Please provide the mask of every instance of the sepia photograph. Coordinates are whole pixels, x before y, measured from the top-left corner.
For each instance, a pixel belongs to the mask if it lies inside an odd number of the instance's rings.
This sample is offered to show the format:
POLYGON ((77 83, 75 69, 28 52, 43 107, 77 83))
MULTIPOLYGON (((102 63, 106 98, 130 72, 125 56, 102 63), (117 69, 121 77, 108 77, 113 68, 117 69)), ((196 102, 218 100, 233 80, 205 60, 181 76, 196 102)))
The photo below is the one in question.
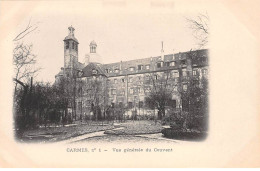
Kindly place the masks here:
MULTIPOLYGON (((0 46, 1 52, 0 111, 0 167, 80 167, 123 168, 216 167, 259 167, 260 162, 258 158, 260 150, 259 118, 258 63, 257 33, 256 24, 258 17, 256 8, 249 8, 250 4, 228 2, 161 0, 130 1, 126 0, 90 0, 66 1, 59 0, 55 1, 0 1, 0 23, 1 33, 0 46)), ((257 5, 252 2, 251 7, 257 5)))
POLYGON ((208 133, 209 103, 208 105, 209 59, 208 39, 209 35, 209 17, 206 11, 185 16, 185 14, 162 14, 158 16, 159 21, 154 25, 152 16, 140 17, 127 13, 122 17, 112 17, 108 18, 103 14, 97 14, 99 18, 95 15, 84 18, 76 15, 69 17, 67 15, 30 17, 21 24, 21 29, 17 29, 17 35, 13 40, 14 46, 13 50, 14 82, 13 108, 15 137, 18 142, 33 142, 37 143, 66 141, 71 143, 80 141, 85 142, 102 142, 106 143, 160 141, 170 142, 175 140, 192 141, 204 140, 208 133), (172 23, 165 23, 166 20, 159 20, 163 17, 169 18, 172 23), (113 23, 113 27, 106 25, 113 23))

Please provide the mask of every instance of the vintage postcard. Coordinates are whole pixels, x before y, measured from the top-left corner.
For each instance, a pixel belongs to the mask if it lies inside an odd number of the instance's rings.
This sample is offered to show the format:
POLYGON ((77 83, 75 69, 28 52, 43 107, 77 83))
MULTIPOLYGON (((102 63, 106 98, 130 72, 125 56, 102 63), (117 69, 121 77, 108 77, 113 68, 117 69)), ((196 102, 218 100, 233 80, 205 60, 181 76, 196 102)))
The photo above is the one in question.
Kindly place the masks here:
POLYGON ((259 106, 259 70, 257 66, 260 62, 258 56, 259 31, 258 26, 259 15, 257 9, 259 2, 233 1, 197 1, 149 0, 145 1, 111 0, 100 1, 96 0, 80 1, 0 1, 1 50, 0 61, 1 90, 0 141, 0 167, 100 167, 104 168, 115 167, 131 168, 142 167, 152 168, 163 167, 260 167, 259 106))

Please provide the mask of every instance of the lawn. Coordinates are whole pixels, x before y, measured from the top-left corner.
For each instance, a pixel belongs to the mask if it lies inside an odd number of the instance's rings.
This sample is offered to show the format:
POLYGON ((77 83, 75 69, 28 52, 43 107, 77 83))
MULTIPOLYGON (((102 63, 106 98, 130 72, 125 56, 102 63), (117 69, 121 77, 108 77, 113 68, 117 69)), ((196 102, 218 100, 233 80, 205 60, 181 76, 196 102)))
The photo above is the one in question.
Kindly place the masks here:
POLYGON ((90 124, 80 124, 82 123, 77 124, 73 124, 65 126, 53 127, 43 127, 32 130, 28 130, 24 132, 22 139, 18 141, 25 142, 30 142, 34 143, 37 142, 42 143, 51 142, 55 142, 68 139, 74 137, 89 133, 91 133, 101 131, 105 131, 105 134, 122 135, 132 135, 145 134, 160 133, 163 129, 161 124, 159 122, 155 123, 154 121, 140 120, 142 121, 128 121, 121 123, 116 123, 113 125, 112 123, 106 124, 104 124, 93 122, 90 124))
POLYGON ((20 141, 25 142, 54 142, 63 140, 85 134, 95 132, 112 129, 115 127, 111 124, 106 124, 102 125, 101 123, 99 124, 94 123, 90 124, 86 124, 70 125, 63 127, 64 126, 56 127, 50 127, 44 128, 44 127, 32 130, 28 130, 24 132, 23 137, 20 141))
POLYGON ((124 135, 130 135, 145 134, 160 133, 162 130, 163 129, 161 124, 159 122, 155 123, 154 121, 140 120, 142 121, 128 121, 124 123, 121 123, 121 127, 113 130, 109 130, 105 131, 105 134, 124 135))

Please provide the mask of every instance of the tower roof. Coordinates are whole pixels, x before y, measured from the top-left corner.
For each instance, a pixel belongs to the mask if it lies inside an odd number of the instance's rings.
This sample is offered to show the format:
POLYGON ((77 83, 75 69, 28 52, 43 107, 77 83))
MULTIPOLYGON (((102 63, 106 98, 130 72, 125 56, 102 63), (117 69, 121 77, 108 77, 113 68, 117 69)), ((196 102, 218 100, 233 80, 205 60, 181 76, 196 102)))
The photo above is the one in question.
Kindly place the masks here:
POLYGON ((75 29, 71 26, 67 28, 69 29, 69 35, 65 37, 64 41, 67 40, 73 40, 77 42, 78 44, 79 42, 78 41, 74 36, 74 31, 75 29))
POLYGON ((97 46, 96 42, 94 40, 93 39, 90 44, 90 46, 94 46, 92 45, 97 46))

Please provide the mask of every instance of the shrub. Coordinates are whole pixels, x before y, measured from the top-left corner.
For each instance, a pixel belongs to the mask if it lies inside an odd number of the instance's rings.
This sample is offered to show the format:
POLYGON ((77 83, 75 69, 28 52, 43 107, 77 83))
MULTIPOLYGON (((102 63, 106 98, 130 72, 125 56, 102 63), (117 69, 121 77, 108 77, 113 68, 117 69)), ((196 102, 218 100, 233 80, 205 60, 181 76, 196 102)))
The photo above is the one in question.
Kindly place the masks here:
POLYGON ((168 138, 182 140, 204 140, 206 138, 207 134, 206 132, 193 131, 189 131, 177 130, 170 128, 165 128, 167 129, 163 129, 162 132, 163 135, 168 138))

